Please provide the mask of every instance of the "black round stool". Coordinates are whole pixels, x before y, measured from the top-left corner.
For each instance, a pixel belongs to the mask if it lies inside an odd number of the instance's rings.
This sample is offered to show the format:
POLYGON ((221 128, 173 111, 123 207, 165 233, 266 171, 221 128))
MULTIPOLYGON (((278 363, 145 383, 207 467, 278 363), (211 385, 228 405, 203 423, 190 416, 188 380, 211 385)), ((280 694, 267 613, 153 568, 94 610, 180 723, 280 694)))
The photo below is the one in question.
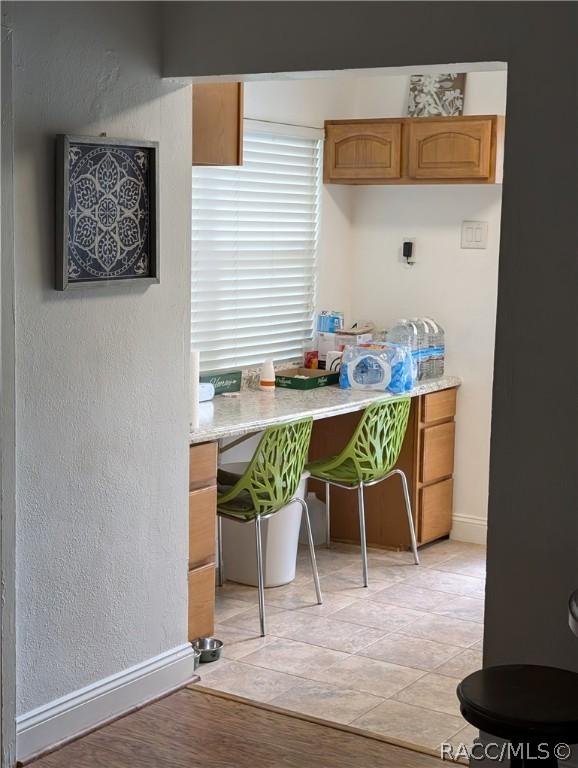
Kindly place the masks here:
POLYGON ((563 761, 569 757, 569 745, 578 744, 578 673, 551 667, 527 665, 507 665, 486 668, 469 675, 458 685, 457 692, 463 717, 472 725, 488 734, 504 739, 511 745, 504 750, 504 756, 509 757, 511 766, 532 766, 536 768, 558 766, 558 757, 563 761))

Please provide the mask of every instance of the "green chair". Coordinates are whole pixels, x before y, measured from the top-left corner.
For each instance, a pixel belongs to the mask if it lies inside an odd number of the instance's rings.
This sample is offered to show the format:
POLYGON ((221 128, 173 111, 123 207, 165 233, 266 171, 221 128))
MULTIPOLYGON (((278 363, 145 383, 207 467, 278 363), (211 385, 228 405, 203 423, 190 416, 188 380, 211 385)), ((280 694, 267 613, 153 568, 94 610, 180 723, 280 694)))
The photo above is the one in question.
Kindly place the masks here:
POLYGON ((399 475, 401 479, 412 547, 415 563, 419 564, 416 540, 407 480, 403 471, 396 467, 407 426, 410 408, 410 398, 380 400, 367 407, 348 445, 337 455, 310 463, 307 467, 311 477, 325 482, 326 506, 327 546, 330 547, 330 485, 350 490, 357 490, 364 587, 368 587, 368 572, 364 501, 364 488, 381 482, 394 475, 399 475))
POLYGON ((295 497, 303 472, 309 446, 313 419, 308 418, 286 424, 273 426, 266 429, 251 461, 242 476, 219 471, 217 504, 218 526, 218 584, 222 587, 224 576, 222 549, 222 528, 221 521, 223 517, 242 523, 255 523, 260 623, 261 636, 265 635, 264 581, 261 524, 263 520, 269 518, 289 503, 299 502, 304 512, 309 543, 309 550, 318 604, 322 601, 309 514, 306 502, 295 497))

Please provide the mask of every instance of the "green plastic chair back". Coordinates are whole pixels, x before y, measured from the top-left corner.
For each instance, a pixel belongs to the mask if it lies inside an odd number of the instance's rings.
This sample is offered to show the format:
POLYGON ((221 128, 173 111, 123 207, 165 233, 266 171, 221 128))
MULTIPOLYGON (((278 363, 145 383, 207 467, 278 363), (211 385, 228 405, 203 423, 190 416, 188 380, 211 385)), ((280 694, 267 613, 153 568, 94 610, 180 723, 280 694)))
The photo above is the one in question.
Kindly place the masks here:
POLYGON ((347 446, 338 455, 310 463, 307 467, 312 476, 324 480, 330 480, 347 485, 356 485, 362 482, 369 483, 381 479, 394 468, 399 456, 407 427, 410 408, 410 398, 401 398, 378 401, 368 406, 347 446))
POLYGON ((217 509, 224 514, 243 518, 249 520, 258 515, 268 515, 277 511, 287 504, 294 497, 301 479, 307 457, 313 421, 311 417, 297 421, 270 427, 265 430, 252 459, 244 473, 231 489, 217 497, 217 509))

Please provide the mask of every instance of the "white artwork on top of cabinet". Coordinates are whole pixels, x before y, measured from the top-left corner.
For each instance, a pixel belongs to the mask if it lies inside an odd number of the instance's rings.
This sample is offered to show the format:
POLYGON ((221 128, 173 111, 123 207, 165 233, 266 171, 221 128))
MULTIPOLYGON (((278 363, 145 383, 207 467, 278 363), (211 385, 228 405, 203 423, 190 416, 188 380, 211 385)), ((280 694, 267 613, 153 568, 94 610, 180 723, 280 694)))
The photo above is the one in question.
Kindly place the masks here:
POLYGON ((408 109, 408 117, 455 116, 461 116, 463 112, 466 73, 450 73, 448 74, 413 75, 410 78, 408 109))

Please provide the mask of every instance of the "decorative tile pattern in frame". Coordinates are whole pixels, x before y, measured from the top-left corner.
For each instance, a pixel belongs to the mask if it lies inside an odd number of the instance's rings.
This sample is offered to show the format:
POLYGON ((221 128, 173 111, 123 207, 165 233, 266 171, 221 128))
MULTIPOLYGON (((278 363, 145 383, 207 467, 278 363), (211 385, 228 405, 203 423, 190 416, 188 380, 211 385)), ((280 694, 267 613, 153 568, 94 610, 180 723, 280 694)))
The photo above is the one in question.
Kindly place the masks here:
POLYGON ((413 75, 410 78, 408 112, 408 117, 457 116, 462 115, 463 109, 466 77, 465 73, 451 73, 447 74, 413 75))
POLYGON ((158 142, 152 142, 62 135, 57 137, 57 197, 56 288, 61 291, 69 287, 137 281, 158 282, 158 142))

